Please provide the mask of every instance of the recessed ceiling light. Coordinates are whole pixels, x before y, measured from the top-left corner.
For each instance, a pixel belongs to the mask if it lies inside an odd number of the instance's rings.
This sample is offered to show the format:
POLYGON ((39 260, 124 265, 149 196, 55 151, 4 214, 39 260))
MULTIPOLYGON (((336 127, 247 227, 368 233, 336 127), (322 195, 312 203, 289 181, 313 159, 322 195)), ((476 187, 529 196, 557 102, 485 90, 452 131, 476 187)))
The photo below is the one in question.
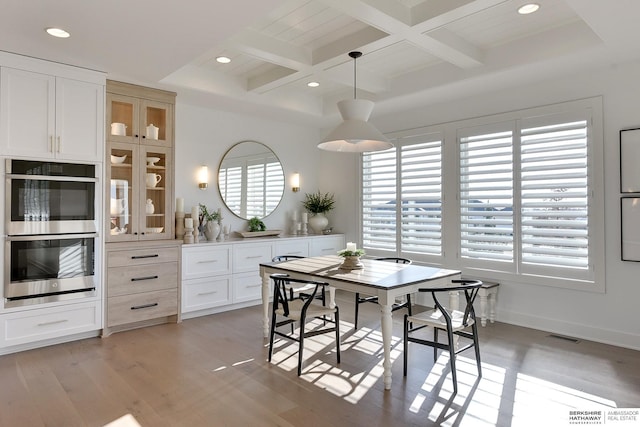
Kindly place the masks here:
POLYGON ((49 35, 60 38, 66 38, 70 37, 70 33, 69 33, 63 29, 59 28, 47 28, 46 31, 49 35))
POLYGON ((524 15, 536 12, 540 7, 539 4, 533 3, 529 3, 522 6, 518 9, 518 13, 524 15))
POLYGON ((225 56, 220 56, 216 58, 216 61, 223 64, 227 64, 231 62, 231 59, 225 56))
POLYGON ((307 83, 307 86, 313 88, 320 86, 320 83, 315 81, 312 81, 307 83))

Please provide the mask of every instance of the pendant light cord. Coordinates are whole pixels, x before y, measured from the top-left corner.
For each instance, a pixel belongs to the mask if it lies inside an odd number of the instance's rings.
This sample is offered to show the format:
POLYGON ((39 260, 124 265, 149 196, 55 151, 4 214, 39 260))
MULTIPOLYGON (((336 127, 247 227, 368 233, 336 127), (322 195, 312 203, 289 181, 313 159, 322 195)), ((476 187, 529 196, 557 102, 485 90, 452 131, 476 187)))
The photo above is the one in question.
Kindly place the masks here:
POLYGON ((358 58, 363 55, 361 54, 363 53, 356 51, 352 51, 354 52, 349 52, 349 56, 354 59, 354 99, 357 99, 357 81, 356 62, 357 58, 358 58))

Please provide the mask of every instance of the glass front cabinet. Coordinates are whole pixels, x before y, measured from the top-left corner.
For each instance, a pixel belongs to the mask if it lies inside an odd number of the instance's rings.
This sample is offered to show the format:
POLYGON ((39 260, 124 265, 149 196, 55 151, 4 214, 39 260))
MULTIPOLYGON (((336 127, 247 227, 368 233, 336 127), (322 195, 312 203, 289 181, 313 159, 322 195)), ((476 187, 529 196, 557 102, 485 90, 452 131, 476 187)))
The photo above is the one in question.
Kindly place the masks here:
POLYGON ((174 198, 173 155, 173 103, 143 97, 161 97, 172 93, 116 82, 107 81, 107 160, 107 187, 106 192, 109 202, 105 203, 107 211, 105 217, 109 219, 106 241, 115 242, 174 239, 173 203, 174 198), (135 96, 125 95, 120 92, 133 90, 135 96))

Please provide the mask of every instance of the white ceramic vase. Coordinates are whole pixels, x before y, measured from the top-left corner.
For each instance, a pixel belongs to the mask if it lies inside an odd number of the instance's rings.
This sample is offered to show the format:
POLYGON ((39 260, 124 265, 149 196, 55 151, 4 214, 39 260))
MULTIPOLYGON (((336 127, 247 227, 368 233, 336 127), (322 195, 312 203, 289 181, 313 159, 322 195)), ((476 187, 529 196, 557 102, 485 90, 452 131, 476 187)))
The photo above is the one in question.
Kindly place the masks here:
POLYGON ((207 222, 204 230, 206 238, 209 241, 215 241, 218 236, 220 232, 220 225, 216 222, 207 222))
POLYGON ((327 228, 329 222, 327 217, 322 213, 318 213, 308 218, 308 224, 314 232, 316 234, 322 234, 323 230, 327 228))

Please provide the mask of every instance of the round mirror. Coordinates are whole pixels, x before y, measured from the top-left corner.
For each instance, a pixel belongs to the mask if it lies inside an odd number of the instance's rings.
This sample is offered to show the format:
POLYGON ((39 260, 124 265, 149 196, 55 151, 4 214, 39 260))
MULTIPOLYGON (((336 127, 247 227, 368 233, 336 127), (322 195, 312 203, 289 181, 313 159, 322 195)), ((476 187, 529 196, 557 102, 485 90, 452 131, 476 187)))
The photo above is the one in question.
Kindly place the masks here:
POLYGON ((249 219, 254 217, 263 218, 272 213, 281 201, 284 190, 284 175, 281 163, 275 154, 264 144, 253 141, 242 141, 231 147, 225 154, 220 164, 218 172, 218 186, 221 197, 228 209, 240 218, 249 219))

